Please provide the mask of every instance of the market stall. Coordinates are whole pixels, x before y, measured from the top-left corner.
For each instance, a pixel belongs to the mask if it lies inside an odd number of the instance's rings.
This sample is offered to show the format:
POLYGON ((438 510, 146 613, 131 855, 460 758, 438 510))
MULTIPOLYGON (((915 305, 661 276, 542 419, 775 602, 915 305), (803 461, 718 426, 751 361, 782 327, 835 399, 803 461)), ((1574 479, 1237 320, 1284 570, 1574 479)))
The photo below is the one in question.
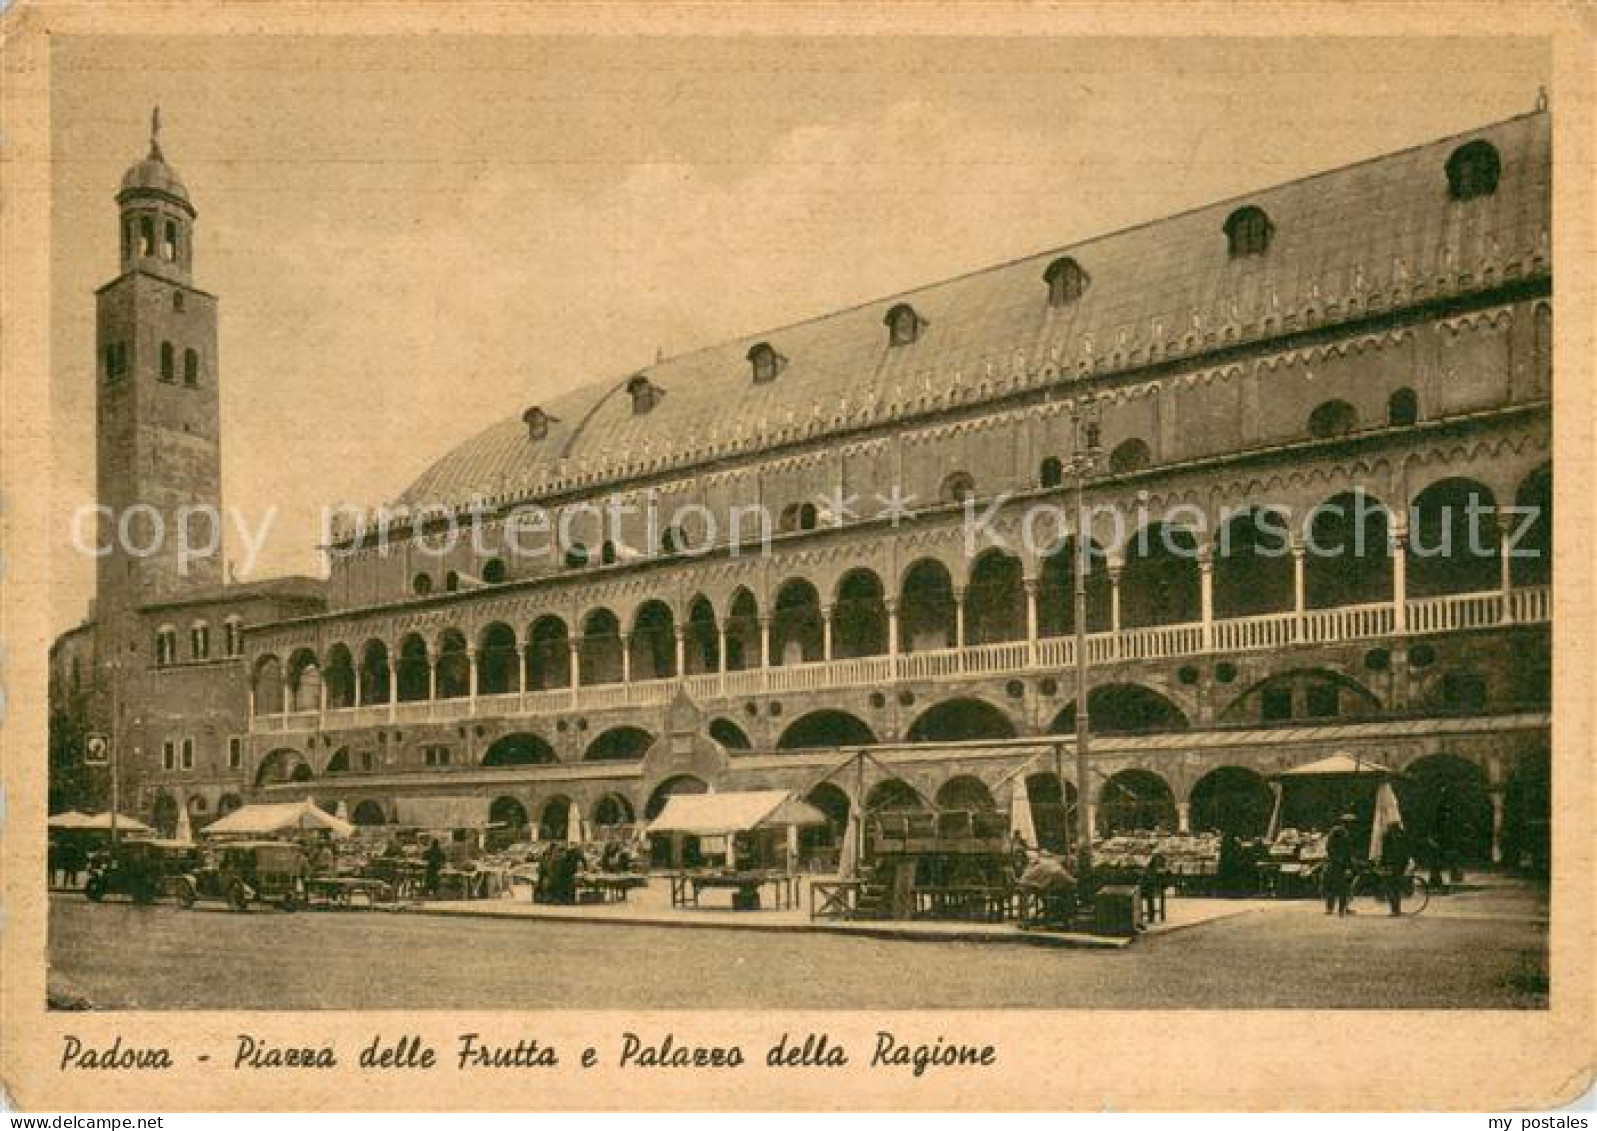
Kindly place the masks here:
POLYGON ((1319 894, 1319 877, 1326 855, 1326 834, 1344 813, 1352 815, 1352 842, 1356 857, 1371 859, 1379 855, 1380 839, 1389 824, 1402 819, 1392 784, 1400 775, 1389 768, 1355 754, 1336 754, 1277 774, 1271 779, 1277 800, 1271 822, 1268 849, 1258 868, 1265 889, 1278 897, 1307 897, 1319 894))
POLYGON ((684 842, 694 837, 704 858, 721 860, 719 867, 678 871, 672 882, 673 905, 697 907, 703 891, 723 888, 731 890, 733 909, 752 910, 761 907, 761 889, 769 886, 779 907, 797 905, 795 874, 799 829, 825 824, 826 815, 788 790, 672 795, 659 815, 647 827, 650 840, 669 839, 672 861, 684 859, 684 842))
POLYGON ((247 804, 209 824, 202 834, 209 839, 231 838, 289 837, 308 834, 324 838, 345 838, 355 835, 355 826, 320 808, 312 799, 293 802, 247 804))

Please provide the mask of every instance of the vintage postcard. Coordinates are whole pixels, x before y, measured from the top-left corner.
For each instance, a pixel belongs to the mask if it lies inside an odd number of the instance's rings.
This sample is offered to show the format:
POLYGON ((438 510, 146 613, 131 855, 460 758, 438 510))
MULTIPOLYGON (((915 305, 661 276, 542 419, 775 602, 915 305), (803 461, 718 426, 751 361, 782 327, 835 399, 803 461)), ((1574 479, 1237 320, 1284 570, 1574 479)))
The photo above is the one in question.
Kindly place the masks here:
POLYGON ((16 4, 4 15, 4 1000, 0 1083, 17 1109, 1534 1109, 1570 1102, 1593 1071, 1591 844, 1592 33, 1589 10, 1563 5, 936 6, 16 4))

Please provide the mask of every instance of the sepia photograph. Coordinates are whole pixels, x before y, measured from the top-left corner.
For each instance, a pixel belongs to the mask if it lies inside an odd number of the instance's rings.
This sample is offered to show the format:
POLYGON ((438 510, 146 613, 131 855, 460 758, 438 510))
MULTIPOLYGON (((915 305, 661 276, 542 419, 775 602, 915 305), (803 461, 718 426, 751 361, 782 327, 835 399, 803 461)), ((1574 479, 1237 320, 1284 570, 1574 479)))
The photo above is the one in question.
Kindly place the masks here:
MULTIPOLYGON (((161 26, 55 36, 42 78, 48 324, 31 490, 47 497, 25 553, 48 579, 26 597, 42 635, 7 645, 7 664, 40 664, 44 719, 32 760, 37 865, 8 879, 43 929, 38 982, 6 993, 72 1034, 46 1044, 49 1069, 146 1068, 114 1023, 233 1016, 204 1056, 243 1071, 421 1054, 316 1037, 317 1015, 365 1011, 727 1016, 804 1011, 731 1059, 953 1075, 1004 1062, 1006 1046, 961 1034, 964 1011, 1007 1011, 1020 1033, 1055 1017, 1255 1014, 1289 1028, 1349 1016, 1546 1018, 1554 1005, 1560 824, 1591 834, 1555 772, 1555 581, 1588 583, 1554 516, 1554 455, 1555 413, 1555 129, 1590 115, 1545 35, 1320 35, 983 33, 901 19, 862 28, 465 34, 270 34, 161 26), (845 1052, 824 1018, 871 1014, 845 1052), (298 1017, 296 1041, 255 1026, 298 1017)), ((614 1026, 617 1068, 713 1068, 726 1050, 658 1024, 614 1026)), ((567 1050, 464 1029, 436 1049, 451 1069, 568 1064, 567 1050)))

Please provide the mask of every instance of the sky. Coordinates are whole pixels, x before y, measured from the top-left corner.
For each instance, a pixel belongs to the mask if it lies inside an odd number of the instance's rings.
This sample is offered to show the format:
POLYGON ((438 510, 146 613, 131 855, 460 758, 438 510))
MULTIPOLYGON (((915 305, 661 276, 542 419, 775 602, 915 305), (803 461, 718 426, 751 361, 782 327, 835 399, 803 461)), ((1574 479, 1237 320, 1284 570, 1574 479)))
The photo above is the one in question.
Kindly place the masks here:
POLYGON ((81 621, 93 592, 93 563, 71 547, 70 515, 94 498, 94 290, 117 272, 116 190, 124 169, 146 153, 151 106, 161 105, 163 149, 196 204, 195 285, 218 295, 224 505, 270 533, 248 579, 323 570, 317 547, 323 506, 391 501, 435 459, 478 431, 574 385, 620 377, 656 359, 805 318, 1527 112, 1552 71, 1545 41, 1526 39, 1333 40, 1099 39, 236 38, 64 39, 52 54, 52 424, 56 525, 51 616, 60 629, 81 621))

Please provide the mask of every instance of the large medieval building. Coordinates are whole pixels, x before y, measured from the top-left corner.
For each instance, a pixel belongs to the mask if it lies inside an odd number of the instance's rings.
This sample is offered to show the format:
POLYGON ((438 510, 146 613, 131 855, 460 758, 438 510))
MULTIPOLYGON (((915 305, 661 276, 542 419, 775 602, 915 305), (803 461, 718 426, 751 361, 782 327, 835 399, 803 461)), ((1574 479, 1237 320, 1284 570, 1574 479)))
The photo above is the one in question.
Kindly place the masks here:
MULTIPOLYGON (((596 827, 640 822, 678 790, 794 787, 840 822, 859 806, 949 805, 1075 804, 1075 781, 1050 746, 993 740, 1070 739, 1078 710, 1072 570, 1078 475, 1092 519, 1085 585, 1092 822, 1100 831, 1155 826, 1264 832, 1274 773, 1338 753, 1405 772, 1413 805, 1448 807, 1469 855, 1520 858, 1545 846, 1550 742, 1551 413, 1550 123, 1544 111, 678 358, 531 405, 445 455, 389 509, 336 530, 327 580, 244 587, 175 576, 167 561, 102 561, 90 663, 119 665, 139 810, 164 824, 183 805, 198 820, 243 798, 311 795, 367 824, 538 826, 546 837, 568 836, 572 810, 596 827), (187 734, 208 736, 193 764, 156 755, 187 734), (202 650, 197 628, 235 618, 243 632, 202 650)), ((123 189, 123 274, 100 291, 100 483, 103 503, 167 506, 218 496, 214 300, 190 284, 192 205, 158 152, 131 171, 123 189)))

